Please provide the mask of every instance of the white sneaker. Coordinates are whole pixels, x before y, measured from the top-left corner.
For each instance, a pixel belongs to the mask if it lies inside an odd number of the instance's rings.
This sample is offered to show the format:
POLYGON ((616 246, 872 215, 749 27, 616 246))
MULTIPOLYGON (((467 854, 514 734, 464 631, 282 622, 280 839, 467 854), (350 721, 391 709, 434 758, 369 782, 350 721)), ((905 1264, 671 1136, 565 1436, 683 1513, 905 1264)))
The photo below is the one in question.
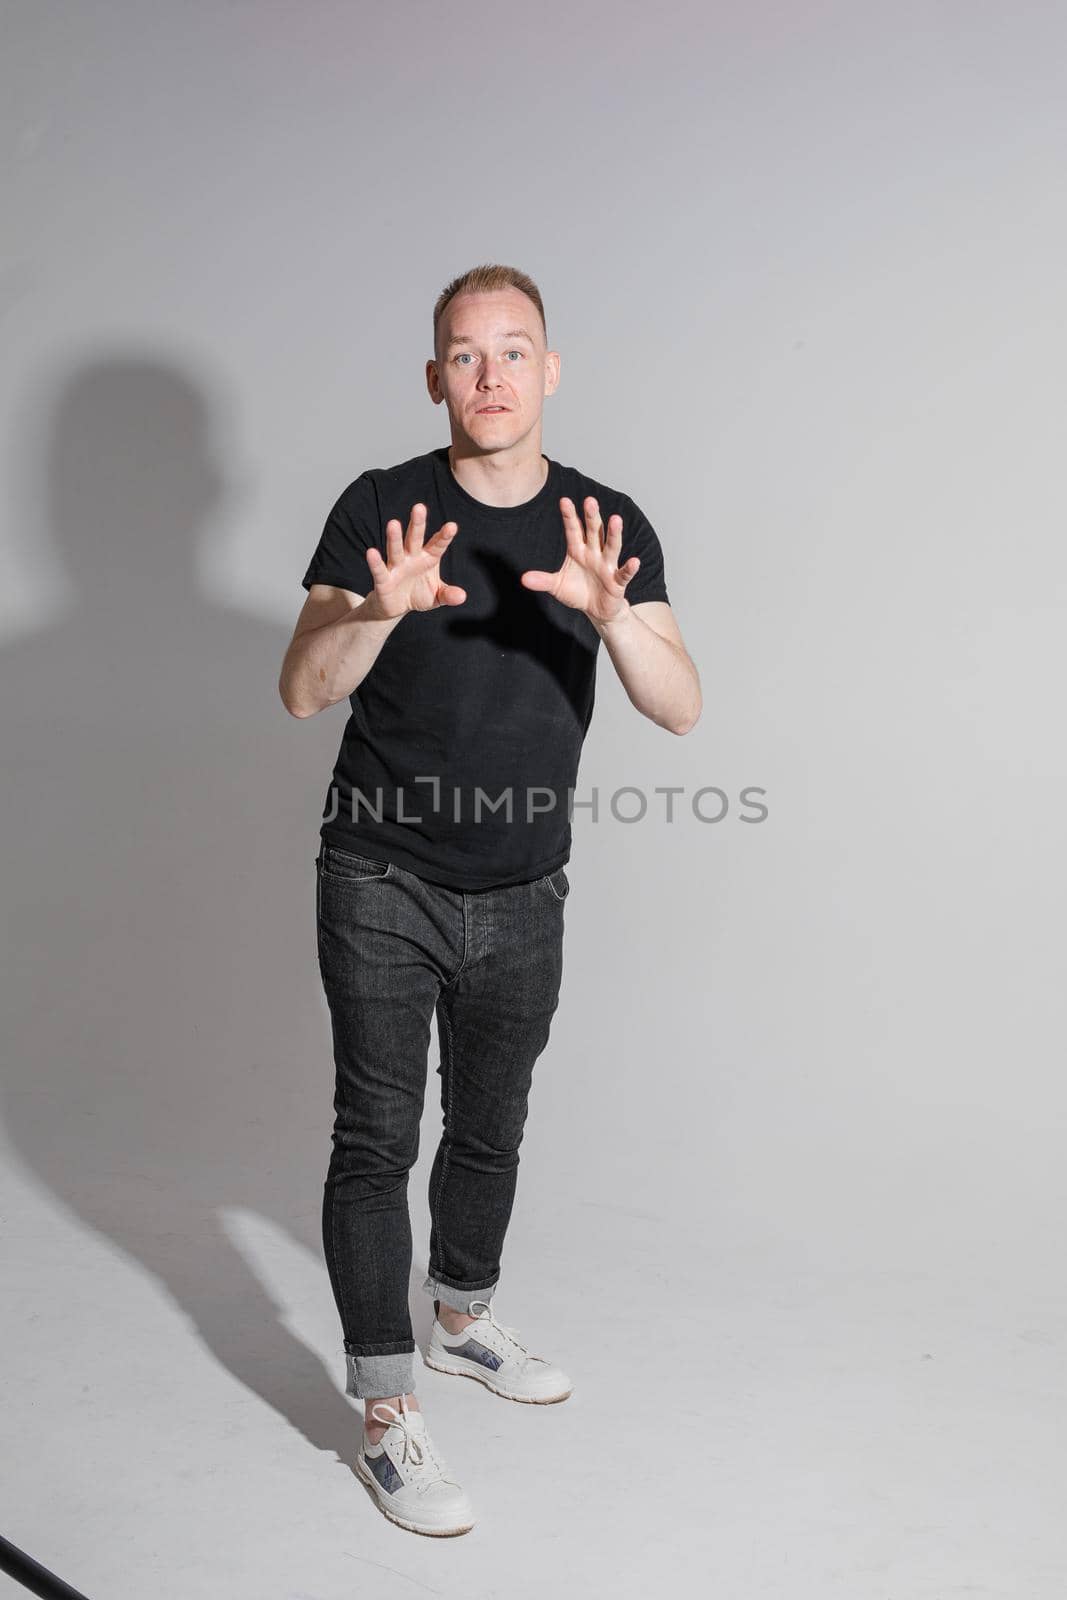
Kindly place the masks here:
POLYGON ((552 1403, 564 1400, 574 1391, 566 1373, 543 1358, 530 1353, 519 1340, 515 1329, 505 1327, 497 1322, 490 1302, 475 1299, 468 1304, 471 1315, 477 1306, 483 1308, 459 1334, 450 1334, 435 1316, 428 1345, 422 1356, 426 1364, 437 1371, 473 1377, 497 1394, 514 1400, 537 1403, 552 1403))
POLYGON ((389 1424, 377 1445, 369 1445, 365 1430, 356 1462, 356 1470, 373 1492, 384 1515, 406 1529, 436 1536, 458 1535, 469 1531, 475 1522, 472 1508, 466 1493, 450 1474, 432 1444, 422 1412, 408 1408, 402 1396, 400 1412, 386 1402, 377 1402, 370 1413, 373 1420, 389 1424))

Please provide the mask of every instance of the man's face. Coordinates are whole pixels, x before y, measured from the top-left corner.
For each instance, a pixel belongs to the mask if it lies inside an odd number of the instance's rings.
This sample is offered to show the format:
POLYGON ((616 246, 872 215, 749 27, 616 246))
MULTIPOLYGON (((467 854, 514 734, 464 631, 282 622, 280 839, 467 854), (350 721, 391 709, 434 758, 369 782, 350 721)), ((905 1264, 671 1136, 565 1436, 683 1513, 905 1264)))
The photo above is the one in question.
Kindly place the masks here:
POLYGON ((427 384, 434 402, 447 404, 454 443, 464 439, 486 454, 511 448, 540 425, 544 397, 554 391, 559 378, 559 354, 548 351, 538 312, 531 300, 518 289, 459 295, 450 302, 439 320, 437 357, 427 363, 427 384))

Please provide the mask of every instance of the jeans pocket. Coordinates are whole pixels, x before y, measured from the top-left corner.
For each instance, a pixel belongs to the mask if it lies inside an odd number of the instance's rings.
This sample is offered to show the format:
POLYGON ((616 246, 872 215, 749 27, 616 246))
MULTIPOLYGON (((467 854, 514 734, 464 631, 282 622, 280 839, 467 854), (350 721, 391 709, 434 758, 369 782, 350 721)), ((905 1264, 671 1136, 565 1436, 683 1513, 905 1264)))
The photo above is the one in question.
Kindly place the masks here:
POLYGON ((322 845, 321 870, 324 876, 349 882, 363 882, 386 877, 392 869, 392 863, 346 851, 324 840, 322 845))
POLYGON ((563 901, 569 892, 570 885, 564 868, 560 867, 554 872, 543 877, 540 882, 548 887, 551 894, 559 901, 563 901))

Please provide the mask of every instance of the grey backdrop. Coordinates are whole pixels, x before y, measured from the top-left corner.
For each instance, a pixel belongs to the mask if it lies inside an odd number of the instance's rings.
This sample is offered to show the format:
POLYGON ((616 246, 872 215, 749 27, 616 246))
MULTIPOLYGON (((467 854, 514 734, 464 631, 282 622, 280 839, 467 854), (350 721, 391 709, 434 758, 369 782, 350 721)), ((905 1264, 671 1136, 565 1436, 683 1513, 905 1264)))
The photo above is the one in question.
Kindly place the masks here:
MULTIPOLYGON (((411 1595, 644 1594, 689 1563, 722 1594, 874 1600, 973 1594, 1063 1593, 1063 1040, 1064 298, 1065 13, 1053 3, 547 5, 15 3, 5 7, 2 583, 5 1235, 6 1535, 92 1597, 411 1595), (576 814, 562 1004, 537 1073, 497 1311, 576 1380, 565 1407, 519 1407, 419 1370, 420 1400, 480 1514, 467 1539, 423 1541, 385 1523, 349 1471, 358 1434, 317 1230, 333 1106, 329 1025, 315 960, 313 854, 344 708, 298 723, 281 708, 276 679, 324 514, 350 478, 448 440, 423 384, 434 298, 451 276, 485 259, 519 264, 541 284, 562 384, 545 408, 545 451, 631 493, 660 532, 674 610, 703 679, 703 720, 678 740, 633 711, 604 653, 580 778, 602 815, 576 814), (707 785, 729 797, 721 822, 694 816, 691 797, 707 785), (740 801, 747 785, 764 790, 765 822, 740 801), (656 785, 684 788, 669 824, 656 785)), ((434 1052, 413 1198, 416 1339, 427 1333, 425 1185, 440 1125, 434 1052)))

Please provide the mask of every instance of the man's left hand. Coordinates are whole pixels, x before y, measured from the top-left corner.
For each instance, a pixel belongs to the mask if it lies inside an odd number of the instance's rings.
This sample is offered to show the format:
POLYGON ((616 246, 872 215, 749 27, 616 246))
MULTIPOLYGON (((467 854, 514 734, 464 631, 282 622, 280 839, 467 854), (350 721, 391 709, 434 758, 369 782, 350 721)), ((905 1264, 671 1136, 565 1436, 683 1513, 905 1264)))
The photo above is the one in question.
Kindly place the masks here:
POLYGON ((560 502, 568 551, 561 567, 555 572, 528 570, 521 575, 521 583, 528 589, 548 592, 564 604, 582 611, 594 622, 609 622, 625 609, 624 590, 640 566, 639 557, 631 557, 621 568, 617 563, 621 548, 623 523, 620 514, 611 515, 605 533, 597 500, 590 496, 584 501, 585 521, 584 529, 572 499, 564 496, 560 502))

